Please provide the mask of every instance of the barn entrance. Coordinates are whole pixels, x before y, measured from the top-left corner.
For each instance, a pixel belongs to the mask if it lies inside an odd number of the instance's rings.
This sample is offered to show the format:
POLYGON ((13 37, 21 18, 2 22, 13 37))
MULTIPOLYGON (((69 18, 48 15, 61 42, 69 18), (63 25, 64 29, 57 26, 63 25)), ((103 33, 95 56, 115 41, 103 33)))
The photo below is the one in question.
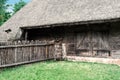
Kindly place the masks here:
POLYGON ((109 35, 108 31, 87 31, 89 32, 85 31, 84 32, 80 32, 76 34, 76 54, 80 56, 99 56, 103 57, 110 56, 109 51, 109 45, 108 41, 109 39, 109 35))
POLYGON ((68 46, 68 55, 73 55, 85 57, 102 57, 106 58, 104 57, 109 57, 111 56, 109 42, 109 30, 107 28, 105 29, 101 27, 101 28, 100 30, 97 26, 96 30, 93 26, 93 28, 86 29, 88 28, 78 31, 73 31, 75 32, 71 35, 72 34, 68 34, 72 36, 69 36, 68 41, 69 41, 68 46))

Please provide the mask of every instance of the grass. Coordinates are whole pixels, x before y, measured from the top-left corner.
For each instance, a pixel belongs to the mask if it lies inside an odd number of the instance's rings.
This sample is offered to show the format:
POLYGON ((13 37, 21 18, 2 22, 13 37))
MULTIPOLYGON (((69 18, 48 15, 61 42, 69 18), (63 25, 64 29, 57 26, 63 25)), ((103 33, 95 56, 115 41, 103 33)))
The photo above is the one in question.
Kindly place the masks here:
POLYGON ((19 67, 9 68, 1 69, 0 72, 0 80, 120 80, 120 67, 116 65, 111 65, 101 64, 93 63, 77 62, 71 62, 63 61, 59 62, 49 61, 47 62, 43 62, 32 64, 20 66, 19 67))

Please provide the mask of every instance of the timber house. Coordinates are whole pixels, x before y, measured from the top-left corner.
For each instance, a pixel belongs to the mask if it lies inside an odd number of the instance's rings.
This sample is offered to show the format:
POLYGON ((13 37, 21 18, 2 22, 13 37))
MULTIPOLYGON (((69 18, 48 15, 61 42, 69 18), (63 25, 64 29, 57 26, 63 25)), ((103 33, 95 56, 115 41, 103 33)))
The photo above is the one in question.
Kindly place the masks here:
POLYGON ((90 57, 101 58, 120 59, 120 0, 33 0, 29 3, 19 11, 4 24, 0 27, 0 41, 13 40, 39 40, 54 41, 62 46, 62 44, 65 44, 66 52, 67 56, 73 56, 90 57))

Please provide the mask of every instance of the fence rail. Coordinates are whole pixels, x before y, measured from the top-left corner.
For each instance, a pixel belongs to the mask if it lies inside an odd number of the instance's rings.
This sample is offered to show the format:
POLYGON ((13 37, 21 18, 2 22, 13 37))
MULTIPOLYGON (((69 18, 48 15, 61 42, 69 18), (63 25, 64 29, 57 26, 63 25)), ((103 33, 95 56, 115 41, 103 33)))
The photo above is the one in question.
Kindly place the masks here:
POLYGON ((53 59, 54 57, 55 47, 54 49, 54 44, 53 42, 41 41, 43 42, 39 41, 16 41, 12 42, 9 42, 0 44, 0 67, 3 67, 17 65, 27 63, 38 61, 50 59, 53 59))

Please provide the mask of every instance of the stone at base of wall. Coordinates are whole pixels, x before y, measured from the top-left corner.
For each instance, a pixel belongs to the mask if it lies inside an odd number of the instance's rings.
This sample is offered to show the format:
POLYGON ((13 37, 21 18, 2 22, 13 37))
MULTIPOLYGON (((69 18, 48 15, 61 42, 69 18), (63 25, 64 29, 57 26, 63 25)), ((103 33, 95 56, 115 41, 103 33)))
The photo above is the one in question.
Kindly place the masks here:
POLYGON ((99 58, 94 58, 88 57, 84 57, 70 56, 66 56, 66 59, 70 61, 78 61, 91 62, 103 63, 108 64, 116 64, 120 66, 120 59, 113 59, 99 58))

